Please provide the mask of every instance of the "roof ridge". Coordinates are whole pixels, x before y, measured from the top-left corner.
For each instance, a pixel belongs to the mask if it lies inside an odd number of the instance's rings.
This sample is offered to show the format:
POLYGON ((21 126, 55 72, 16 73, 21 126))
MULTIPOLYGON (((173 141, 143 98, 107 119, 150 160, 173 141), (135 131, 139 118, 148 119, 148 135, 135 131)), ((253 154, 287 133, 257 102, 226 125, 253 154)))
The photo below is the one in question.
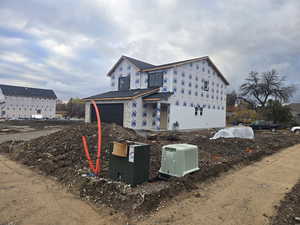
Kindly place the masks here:
POLYGON ((38 88, 25 86, 10 85, 6 84, 0 84, 0 86, 14 87, 21 88, 33 89, 44 90, 48 90, 53 91, 53 89, 38 88))

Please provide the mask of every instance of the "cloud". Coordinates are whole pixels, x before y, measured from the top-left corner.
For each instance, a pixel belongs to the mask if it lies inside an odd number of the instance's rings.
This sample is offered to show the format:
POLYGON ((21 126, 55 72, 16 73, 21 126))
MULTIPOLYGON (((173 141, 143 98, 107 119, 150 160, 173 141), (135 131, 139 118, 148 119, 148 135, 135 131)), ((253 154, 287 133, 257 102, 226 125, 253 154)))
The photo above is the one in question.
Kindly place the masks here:
MULTIPOLYGON (((154 64, 160 64, 200 56, 209 55, 229 80, 232 89, 236 89, 251 70, 264 71, 274 68, 287 78, 287 83, 291 84, 300 83, 300 44, 300 20, 299 16, 300 4, 298 0, 281 1, 277 0, 253 1, 240 0, 214 1, 144 0, 139 1, 127 0, 122 1, 114 0, 108 1, 102 0, 88 1, 80 0, 76 1, 66 0, 30 0, 26 1, 8 0, 1 0, 0 5, 0 83, 25 84, 38 87, 51 88, 55 90, 60 98, 66 99, 72 96, 84 97, 105 91, 109 89, 109 80, 105 75, 120 56, 124 54, 144 60, 154 64)), ((295 96, 294 101, 300 101, 300 90, 295 96)))

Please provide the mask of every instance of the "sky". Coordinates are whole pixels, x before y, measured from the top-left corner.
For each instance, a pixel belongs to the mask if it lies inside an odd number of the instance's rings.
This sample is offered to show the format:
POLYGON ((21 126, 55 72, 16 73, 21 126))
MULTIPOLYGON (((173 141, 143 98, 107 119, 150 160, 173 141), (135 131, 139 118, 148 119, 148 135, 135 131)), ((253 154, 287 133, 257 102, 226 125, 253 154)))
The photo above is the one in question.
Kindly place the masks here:
POLYGON ((85 97, 104 92, 109 90, 109 78, 105 75, 122 55, 130 56, 156 65, 181 60, 208 55, 222 72, 230 83, 230 90, 237 90, 250 71, 264 72, 268 70, 275 69, 286 78, 287 85, 294 84, 298 90, 292 101, 300 103, 300 0, 217 0, 213 1, 195 0, 83 0, 0 0, 0 83, 50 89, 54 89, 58 97, 63 100, 73 97, 85 97))

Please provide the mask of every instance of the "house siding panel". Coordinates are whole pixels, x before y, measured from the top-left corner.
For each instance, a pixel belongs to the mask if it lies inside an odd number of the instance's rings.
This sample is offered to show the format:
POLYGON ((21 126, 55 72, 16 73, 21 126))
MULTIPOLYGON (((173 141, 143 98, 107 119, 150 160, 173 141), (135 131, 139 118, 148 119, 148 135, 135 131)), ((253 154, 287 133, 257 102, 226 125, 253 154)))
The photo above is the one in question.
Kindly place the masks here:
POLYGON ((226 126, 226 86, 223 80, 217 75, 217 71, 214 70, 207 60, 201 60, 192 64, 187 64, 179 66, 170 71, 170 80, 169 87, 174 94, 168 99, 171 105, 170 112, 170 118, 169 129, 172 129, 173 125, 176 121, 179 123, 181 129, 201 128, 222 127, 226 126), (195 106, 203 107, 203 114, 200 119, 198 114, 195 118, 195 106), (204 81, 209 81, 209 91, 204 90, 204 81))
MULTIPOLYGON (((160 92, 174 92, 167 100, 159 101, 155 103, 144 103, 141 97, 128 101, 122 101, 124 104, 124 127, 128 127, 134 129, 158 129, 160 124, 159 117, 160 112, 159 107, 161 103, 168 104, 168 129, 172 129, 175 122, 179 122, 179 129, 207 128, 218 127, 224 127, 226 124, 226 83, 221 78, 218 73, 207 59, 200 59, 197 62, 189 63, 162 70, 164 72, 163 79, 163 84, 160 88, 160 92), (198 115, 195 115, 195 107, 203 107, 203 115, 198 110, 198 115), (204 90, 204 84, 206 80, 208 83, 208 91, 204 90)), ((139 71, 137 67, 126 59, 123 59, 111 75, 112 91, 118 91, 118 77, 130 75, 130 89, 148 88, 148 73, 139 71)), ((88 115, 85 121, 89 121, 88 115)))
POLYGON ((55 117, 56 109, 56 99, 40 98, 25 97, 13 96, 5 96, 5 103, 1 105, 1 111, 5 111, 5 113, 4 118, 9 119, 27 118, 31 118, 32 116, 37 114, 37 110, 41 110, 41 115, 45 118, 53 118, 55 117))
POLYGON ((138 72, 139 70, 136 66, 127 60, 125 59, 123 59, 120 63, 115 69, 110 78, 111 78, 111 90, 113 91, 117 91, 118 89, 119 76, 120 77, 124 77, 130 75, 130 89, 135 89, 140 88, 140 76, 138 72))

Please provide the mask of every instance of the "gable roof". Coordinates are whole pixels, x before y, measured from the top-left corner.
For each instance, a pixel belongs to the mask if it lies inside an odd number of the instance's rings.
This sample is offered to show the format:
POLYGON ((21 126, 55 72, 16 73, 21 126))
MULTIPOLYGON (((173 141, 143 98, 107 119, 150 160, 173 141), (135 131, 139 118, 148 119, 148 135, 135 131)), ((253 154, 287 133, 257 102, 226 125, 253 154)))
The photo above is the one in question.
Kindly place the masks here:
POLYGON ((148 88, 146 89, 135 89, 119 91, 111 91, 104 93, 96 95, 91 96, 87 98, 82 99, 84 100, 106 100, 104 101, 111 100, 130 100, 135 98, 152 94, 160 90, 158 89, 160 88, 148 88))
POLYGON ((35 97, 46 98, 57 99, 57 97, 53 90, 47 89, 43 89, 24 87, 18 86, 6 85, 0 84, 0 88, 2 91, 3 95, 8 96, 30 97, 35 97))
POLYGON ((116 68, 122 61, 122 60, 126 59, 136 66, 137 68, 141 70, 150 68, 155 67, 154 65, 144 62, 140 60, 139 60, 126 56, 122 55, 124 56, 121 56, 119 60, 117 62, 108 73, 107 75, 109 76, 113 73, 116 68))
POLYGON ((142 70, 143 70, 155 67, 156 66, 142 61, 126 56, 122 56, 125 58, 135 65, 138 68, 142 70))
POLYGON ((183 65, 189 63, 195 62, 201 60, 208 60, 209 62, 216 71, 219 76, 227 86, 229 83, 224 76, 212 61, 209 57, 210 56, 199 57, 191 59, 179 61, 171 63, 164 64, 158 65, 153 65, 136 59, 126 56, 122 56, 109 72, 107 75, 110 76, 114 71, 116 67, 120 64, 123 59, 127 59, 128 60, 132 63, 142 72, 149 72, 158 70, 167 69, 177 66, 183 65))

